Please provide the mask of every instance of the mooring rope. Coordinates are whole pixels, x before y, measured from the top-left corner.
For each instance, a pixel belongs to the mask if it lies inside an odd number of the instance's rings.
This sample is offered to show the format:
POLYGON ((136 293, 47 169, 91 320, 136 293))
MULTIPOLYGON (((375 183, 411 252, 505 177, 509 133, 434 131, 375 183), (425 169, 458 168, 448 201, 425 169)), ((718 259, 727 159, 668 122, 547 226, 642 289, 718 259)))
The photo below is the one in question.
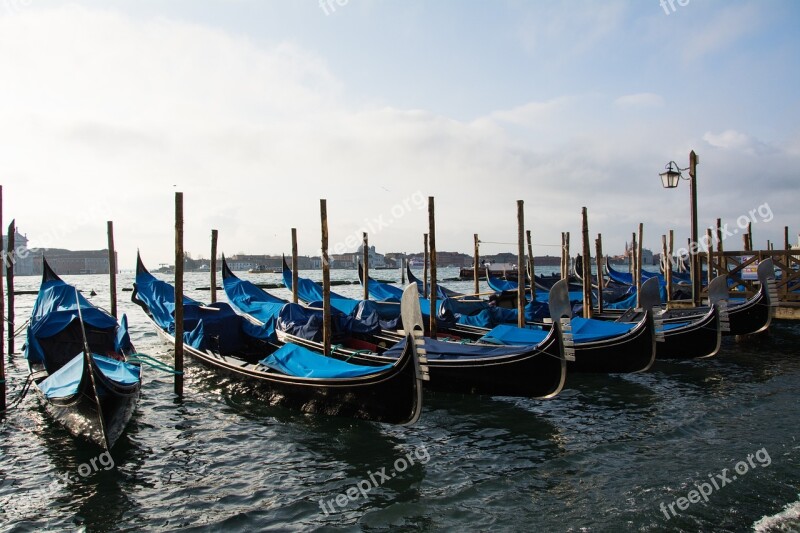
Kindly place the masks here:
POLYGON ((143 364, 171 375, 183 375, 184 372, 175 370, 172 366, 168 365, 153 357, 139 353, 134 353, 127 357, 127 362, 143 364))

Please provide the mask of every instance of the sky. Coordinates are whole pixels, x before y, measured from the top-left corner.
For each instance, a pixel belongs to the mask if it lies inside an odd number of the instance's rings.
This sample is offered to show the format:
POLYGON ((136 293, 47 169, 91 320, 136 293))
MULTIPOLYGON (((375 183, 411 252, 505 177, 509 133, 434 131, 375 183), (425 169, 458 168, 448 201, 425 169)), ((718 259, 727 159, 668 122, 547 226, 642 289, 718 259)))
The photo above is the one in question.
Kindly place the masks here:
POLYGON ((120 268, 133 268, 137 248, 147 264, 174 262, 175 191, 184 192, 185 248, 194 257, 209 257, 211 229, 218 229, 221 253, 289 253, 291 228, 297 228, 300 254, 320 253, 320 199, 327 199, 331 252, 354 251, 365 229, 378 252, 420 252, 428 223, 428 196, 435 197, 437 250, 471 253, 474 233, 480 234, 483 254, 514 251, 517 232, 516 200, 524 200, 526 228, 532 231, 535 255, 559 255, 560 232, 570 231, 574 254, 580 237, 582 206, 588 209, 591 235, 602 233, 605 251, 619 254, 640 222, 644 224, 644 246, 659 252, 662 234, 673 228, 680 244, 689 237, 689 186, 664 190, 658 175, 671 160, 687 168, 690 150, 696 151, 699 224, 702 232, 719 217, 729 227, 728 250, 741 249, 740 226, 751 220, 756 248, 765 248, 768 238, 782 247, 785 225, 797 241, 800 155, 800 4, 794 1, 678 0, 583 1, 371 0, 114 0, 92 1, 0 0, 0 183, 3 187, 3 225, 13 217, 33 248, 105 249, 107 220, 113 220, 120 268))

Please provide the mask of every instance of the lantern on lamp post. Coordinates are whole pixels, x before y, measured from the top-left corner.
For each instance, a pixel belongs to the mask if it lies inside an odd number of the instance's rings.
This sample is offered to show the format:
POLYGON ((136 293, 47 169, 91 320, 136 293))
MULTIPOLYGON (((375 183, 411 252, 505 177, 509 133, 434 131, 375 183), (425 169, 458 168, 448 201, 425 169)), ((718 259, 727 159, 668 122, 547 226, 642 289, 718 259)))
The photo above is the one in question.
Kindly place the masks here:
POLYGON ((696 167, 699 162, 699 158, 695 152, 691 150, 690 155, 689 167, 682 169, 672 160, 665 166, 666 170, 659 174, 662 182, 662 186, 669 189, 677 187, 681 179, 689 180, 690 189, 691 239, 689 251, 692 283, 692 298, 695 306, 700 305, 701 282, 702 276, 698 252, 698 225, 696 179, 696 167), (688 170, 689 177, 684 177, 682 172, 688 170))

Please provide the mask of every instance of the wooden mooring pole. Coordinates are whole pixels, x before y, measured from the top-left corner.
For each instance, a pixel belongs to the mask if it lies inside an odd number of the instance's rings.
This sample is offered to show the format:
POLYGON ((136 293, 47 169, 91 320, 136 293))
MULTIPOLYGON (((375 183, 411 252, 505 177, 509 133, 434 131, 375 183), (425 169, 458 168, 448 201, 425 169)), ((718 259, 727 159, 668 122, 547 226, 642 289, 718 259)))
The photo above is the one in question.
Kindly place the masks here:
POLYGON ((437 259, 435 239, 435 209, 434 196, 428 197, 429 225, 429 230, 428 239, 430 250, 430 321, 429 327, 430 331, 430 337, 435 339, 437 335, 437 311, 437 259))
POLYGON ((183 336, 184 328, 184 308, 183 304, 184 282, 184 248, 183 235, 184 229, 183 192, 175 192, 175 265, 174 296, 175 308, 174 312, 175 320, 175 349, 174 362, 175 372, 174 391, 176 395, 183 396, 184 382, 183 370, 184 366, 184 340, 183 336))
POLYGON ((517 274, 518 282, 517 299, 518 327, 525 327, 525 315, 524 313, 526 300, 525 287, 525 262, 524 219, 524 200, 517 200, 518 241, 518 253, 517 274))
POLYGON ((533 251, 532 246, 532 236, 530 230, 526 230, 526 235, 528 251, 528 271, 530 279, 530 287, 531 301, 535 303, 536 295, 535 272, 535 267, 533 251))
POLYGON ((116 278, 117 272, 116 255, 114 241, 113 221, 107 221, 108 254, 110 286, 110 308, 111 314, 114 318, 118 318, 117 311, 117 289, 116 278))
POLYGON ((587 207, 582 207, 582 254, 583 256, 581 276, 583 277, 583 318, 591 318, 593 307, 591 299, 592 292, 591 275, 591 261, 589 237, 588 214, 587 207))
POLYGON ((218 229, 211 229, 211 246, 210 269, 210 284, 211 292, 210 299, 211 303, 215 303, 217 300, 217 255, 218 233, 218 229))
POLYGON ((674 248, 674 230, 670 229, 668 239, 668 248, 667 259, 668 257, 667 265, 669 269, 665 274, 666 278, 667 301, 670 303, 672 298, 672 267, 674 248))
POLYGON ((598 298, 598 311, 601 315, 603 312, 603 293, 605 282, 603 272, 603 266, 605 259, 602 247, 602 236, 599 232, 595 241, 596 251, 596 264, 597 276, 598 298))
POLYGON ((368 279, 369 281, 369 249, 368 234, 364 231, 362 235, 363 239, 362 248, 363 277, 364 281, 363 286, 363 300, 369 300, 368 279))
POLYGON ((330 356, 331 344, 331 318, 330 295, 330 268, 328 252, 328 232, 327 209, 327 204, 325 199, 320 199, 321 233, 322 267, 323 281, 323 355, 330 356))
POLYGON ((297 232, 296 228, 291 228, 292 254, 291 260, 292 270, 292 302, 296 304, 298 301, 298 283, 299 279, 298 268, 298 257, 297 236, 297 232))
POLYGON ((422 236, 424 237, 423 272, 423 297, 428 299, 428 276, 429 254, 429 236, 427 232, 422 236))
POLYGON ((6 320, 8 325, 7 340, 8 344, 7 353, 11 357, 14 353, 15 345, 14 332, 15 328, 14 289, 14 268, 16 260, 14 249, 15 247, 15 236, 16 230, 15 221, 13 218, 8 228, 7 263, 7 309, 6 320))
POLYGON ((473 268, 474 294, 478 294, 480 292, 479 289, 479 240, 478 234, 474 234, 474 245, 473 268))

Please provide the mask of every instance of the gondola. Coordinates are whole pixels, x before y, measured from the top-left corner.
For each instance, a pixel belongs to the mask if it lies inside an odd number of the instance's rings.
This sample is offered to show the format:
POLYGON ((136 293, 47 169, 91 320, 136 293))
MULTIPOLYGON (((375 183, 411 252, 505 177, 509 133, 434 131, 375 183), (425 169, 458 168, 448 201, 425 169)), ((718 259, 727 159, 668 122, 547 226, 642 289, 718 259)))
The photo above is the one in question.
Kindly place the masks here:
MULTIPOLYGON (((353 364, 322 355, 296 344, 278 342, 271 324, 257 326, 238 314, 227 303, 217 302, 207 306, 184 296, 184 350, 207 367, 256 385, 254 390, 267 403, 295 409, 308 413, 345 416, 379 422, 399 424, 413 424, 418 420, 422 407, 422 381, 427 371, 418 356, 415 342, 408 342, 400 355, 390 364, 371 366, 353 364)), ((132 300, 142 308, 160 336, 174 345, 174 288, 151 275, 137 256, 137 270, 132 300)))
MULTIPOLYGON (((569 297, 567 281, 563 280, 554 285, 550 292, 550 301, 549 305, 552 321, 562 324, 564 334, 567 338, 564 345, 574 350, 574 360, 567 360, 568 372, 595 373, 620 373, 643 372, 649 369, 655 360, 656 346, 655 328, 652 310, 645 306, 641 319, 634 323, 616 323, 584 318, 572 317, 572 308, 569 297)), ((506 325, 494 328, 485 334, 484 340, 504 344, 522 344, 538 338, 541 333, 533 328, 518 328, 506 325)))
POLYGON ((727 309, 729 328, 722 334, 732 336, 742 336, 756 334, 767 330, 770 326, 773 314, 773 308, 777 306, 779 302, 775 278, 774 265, 772 259, 765 259, 758 264, 757 273, 760 284, 759 289, 752 297, 740 302, 733 302, 724 300, 728 295, 727 290, 719 291, 714 294, 710 294, 710 304, 725 302, 727 309))
MULTIPOLYGON (((717 354, 721 346, 722 324, 727 328, 727 310, 725 306, 713 304, 700 311, 689 314, 682 311, 670 310, 661 310, 663 285, 654 281, 643 285, 642 299, 653 305, 656 323, 656 359, 692 359, 712 357, 717 354)), ((643 312, 641 308, 636 308, 636 296, 635 287, 630 287, 633 291, 629 297, 609 302, 604 298, 604 304, 615 310, 620 310, 622 314, 614 312, 606 313, 604 317, 597 314, 597 318, 604 318, 618 322, 631 322, 639 320, 643 312)), ((712 281, 713 291, 726 289, 725 275, 716 280, 712 281)), ((579 273, 582 259, 579 255, 576 259, 576 277, 580 278, 579 273)))
MULTIPOLYGON (((728 317, 721 316, 721 331, 723 336, 743 336, 755 334, 767 330, 771 322, 773 314, 772 308, 778 305, 777 288, 774 273, 774 265, 772 259, 765 259, 759 263, 757 274, 760 284, 758 291, 750 298, 743 300, 733 300, 729 298, 728 287, 730 280, 724 282, 713 280, 709 287, 709 304, 705 306, 671 310, 665 316, 666 321, 683 321, 696 319, 708 313, 711 306, 719 307, 721 313, 728 317)), ((608 310, 607 315, 614 312, 608 310)))
MULTIPOLYGON (((721 346, 722 332, 728 328, 728 314, 726 304, 714 303, 699 310, 665 310, 660 307, 660 296, 656 279, 651 279, 643 284, 641 298, 643 305, 652 306, 655 314, 657 335, 656 352, 656 359, 696 359, 712 357, 717 354, 721 346)), ((638 320, 644 311, 640 308, 630 308, 614 320, 621 322, 638 320)), ((719 291, 727 292, 725 275, 721 275, 710 283, 709 290, 715 294, 719 291)))
MULTIPOLYGON (((543 336, 535 346, 515 347, 448 342, 426 338, 422 340, 431 379, 424 385, 431 390, 474 394, 549 398, 559 394, 565 382, 566 368, 561 335, 558 326, 543 336)), ((315 349, 317 344, 312 340, 281 332, 282 320, 275 316, 281 301, 251 283, 236 276, 222 259, 223 286, 232 305, 259 323, 277 322, 279 338, 315 349)), ((338 340, 332 356, 369 364, 394 362, 405 348, 405 340, 382 349, 385 342, 391 342, 393 334, 379 329, 367 335, 358 335, 338 340)), ((413 311, 413 322, 421 330, 425 330, 420 305, 416 304, 413 311)), ((361 306, 363 320, 366 308, 361 306)))
POLYGON ((47 413, 74 435, 87 440, 105 450, 111 449, 124 431, 135 409, 141 390, 141 366, 126 362, 127 356, 135 352, 127 332, 127 320, 124 314, 119 324, 114 317, 93 305, 68 284, 58 277, 44 258, 42 282, 35 302, 27 332, 27 340, 24 351, 35 387, 45 406, 47 413))

